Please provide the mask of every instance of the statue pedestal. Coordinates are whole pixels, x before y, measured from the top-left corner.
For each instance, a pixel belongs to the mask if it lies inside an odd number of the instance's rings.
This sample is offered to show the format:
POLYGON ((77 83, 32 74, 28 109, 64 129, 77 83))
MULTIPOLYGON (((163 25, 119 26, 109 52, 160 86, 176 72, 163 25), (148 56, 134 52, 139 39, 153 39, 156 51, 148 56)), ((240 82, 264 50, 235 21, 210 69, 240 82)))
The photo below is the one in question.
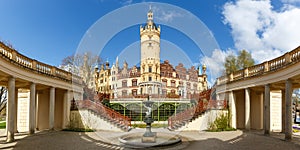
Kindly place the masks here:
POLYGON ((142 138, 142 143, 155 143, 156 141, 156 133, 154 132, 150 133, 153 134, 151 136, 147 136, 143 135, 142 138))

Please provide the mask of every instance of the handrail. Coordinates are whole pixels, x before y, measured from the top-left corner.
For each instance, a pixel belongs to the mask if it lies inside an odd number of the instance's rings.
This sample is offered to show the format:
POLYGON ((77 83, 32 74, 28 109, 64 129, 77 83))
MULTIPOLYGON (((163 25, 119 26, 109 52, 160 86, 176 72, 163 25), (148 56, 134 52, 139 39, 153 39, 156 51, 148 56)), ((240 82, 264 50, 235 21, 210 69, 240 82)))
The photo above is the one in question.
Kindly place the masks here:
POLYGON ((173 115, 174 116, 169 117, 168 121, 168 125, 170 129, 174 128, 176 124, 180 124, 179 125, 193 118, 193 117, 197 117, 201 114, 208 110, 212 109, 216 109, 220 110, 228 108, 227 107, 227 101, 225 100, 214 100, 210 99, 210 94, 211 96, 212 89, 207 89, 209 90, 204 91, 199 94, 199 99, 197 105, 194 106, 187 109, 186 110, 173 115))
POLYGON ((32 70, 38 73, 46 75, 51 77, 70 82, 72 82, 80 84, 82 83, 82 79, 78 76, 66 71, 61 69, 38 61, 30 58, 26 56, 21 54, 14 49, 6 45, 2 42, 0 40, 0 57, 5 58, 5 60, 9 61, 18 66, 23 68, 32 70))
POLYGON ((174 116, 169 117, 168 121, 168 125, 171 130, 177 124, 181 124, 193 118, 193 117, 197 117, 201 114, 208 110, 215 109, 221 110, 227 108, 227 101, 225 100, 214 100, 210 99, 210 94, 211 96, 212 89, 207 89, 209 90, 204 91, 199 94, 199 100, 197 104, 197 105, 194 106, 187 109, 186 110, 173 115, 174 116))
POLYGON ((271 60, 264 62, 260 64, 254 65, 247 68, 242 69, 231 73, 226 75, 220 76, 222 77, 217 78, 217 85, 220 85, 239 80, 252 77, 270 72, 280 69, 284 68, 287 66, 291 65, 300 61, 300 46, 291 51, 286 53, 285 54, 271 60))
POLYGON ((118 112, 114 111, 113 109, 109 108, 102 104, 98 102, 96 102, 89 100, 76 100, 77 108, 80 109, 89 109, 97 113, 97 114, 102 116, 110 120, 115 121, 125 126, 126 129, 129 130, 131 125, 131 118, 124 116, 118 112))
POLYGON ((208 102, 204 102, 201 100, 200 100, 197 105, 189 108, 184 111, 181 112, 173 115, 174 116, 169 117, 168 122, 168 124, 169 128, 173 128, 176 124, 180 124, 189 120, 193 118, 194 117, 199 117, 197 116, 207 111, 208 110, 221 110, 227 108, 227 104, 226 100, 209 100, 208 102))

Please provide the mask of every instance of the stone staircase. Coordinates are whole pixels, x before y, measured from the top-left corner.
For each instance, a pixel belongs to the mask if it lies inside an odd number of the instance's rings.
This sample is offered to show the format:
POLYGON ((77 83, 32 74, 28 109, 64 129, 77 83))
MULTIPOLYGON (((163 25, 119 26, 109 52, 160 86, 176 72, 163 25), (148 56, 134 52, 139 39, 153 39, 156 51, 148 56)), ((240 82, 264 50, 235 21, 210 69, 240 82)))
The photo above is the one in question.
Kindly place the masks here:
POLYGON ((131 129, 131 119, 107 107, 100 103, 88 100, 78 100, 77 99, 76 104, 81 116, 84 121, 86 125, 93 129, 98 130, 113 130, 118 131, 118 129, 122 131, 130 131, 131 129))
MULTIPOLYGON (((213 120, 217 117, 216 116, 215 112, 218 112, 220 110, 224 110, 227 106, 226 101, 224 100, 211 100, 207 103, 203 103, 203 101, 200 101, 197 105, 179 113, 175 114, 168 119, 168 129, 172 131, 182 129, 182 127, 186 126, 186 127, 193 123, 198 121, 199 120, 203 120, 203 119, 207 120, 207 118, 211 116, 208 115, 213 115, 211 118, 211 120, 213 120)), ((201 121, 200 124, 198 123, 200 130, 200 127, 201 121)))
POLYGON ((199 94, 199 98, 197 105, 194 106, 183 111, 173 115, 174 116, 169 117, 168 122, 168 129, 171 130, 177 130, 184 126, 186 126, 196 120, 199 120, 199 117, 201 117, 206 114, 207 111, 214 110, 222 110, 228 107, 227 106, 226 100, 212 100, 210 96, 211 96, 211 89, 209 89, 199 94))

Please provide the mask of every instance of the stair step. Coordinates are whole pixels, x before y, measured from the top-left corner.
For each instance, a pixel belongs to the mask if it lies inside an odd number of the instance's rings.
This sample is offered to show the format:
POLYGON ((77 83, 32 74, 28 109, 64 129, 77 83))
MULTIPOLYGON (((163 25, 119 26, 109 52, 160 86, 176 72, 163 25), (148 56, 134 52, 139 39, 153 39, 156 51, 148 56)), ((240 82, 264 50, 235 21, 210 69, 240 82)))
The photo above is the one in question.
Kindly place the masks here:
POLYGON ((108 122, 113 125, 122 130, 127 132, 131 130, 132 129, 131 127, 127 127, 127 126, 121 123, 120 122, 120 121, 113 119, 107 116, 100 113, 97 113, 96 111, 89 109, 87 110, 92 114, 90 115, 95 115, 96 117, 101 119, 107 122, 108 122))

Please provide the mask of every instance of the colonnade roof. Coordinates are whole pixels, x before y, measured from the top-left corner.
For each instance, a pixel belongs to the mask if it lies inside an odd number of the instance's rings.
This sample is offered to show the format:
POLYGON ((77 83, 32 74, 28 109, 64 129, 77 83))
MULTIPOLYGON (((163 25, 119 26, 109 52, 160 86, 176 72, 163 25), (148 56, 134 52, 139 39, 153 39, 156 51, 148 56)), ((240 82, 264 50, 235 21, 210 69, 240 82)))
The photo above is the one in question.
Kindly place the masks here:
POLYGON ((16 78, 16 87, 23 88, 29 87, 30 83, 36 83, 38 88, 57 87, 57 88, 82 91, 82 78, 78 76, 66 71, 61 69, 30 58, 24 55, 23 55, 13 48, 7 45, 0 41, 0 86, 7 86, 8 78, 12 77, 16 78))

